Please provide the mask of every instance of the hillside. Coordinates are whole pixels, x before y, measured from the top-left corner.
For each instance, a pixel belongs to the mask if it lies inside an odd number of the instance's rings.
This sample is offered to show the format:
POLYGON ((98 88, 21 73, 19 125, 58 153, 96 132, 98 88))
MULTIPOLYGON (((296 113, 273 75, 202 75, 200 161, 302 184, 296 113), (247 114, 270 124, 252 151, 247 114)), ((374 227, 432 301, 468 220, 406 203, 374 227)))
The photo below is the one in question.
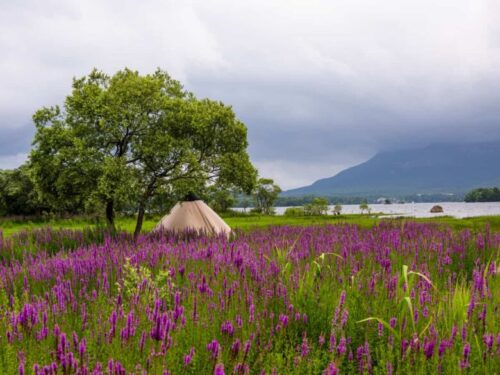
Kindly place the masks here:
POLYGON ((474 188, 500 185, 500 142, 491 142, 487 143, 449 144, 443 143, 435 144, 419 149, 403 150, 378 153, 366 162, 342 171, 335 176, 318 180, 311 185, 282 192, 282 196, 296 196, 313 195, 336 196, 346 195, 371 196, 376 194, 397 196, 406 194, 463 193, 474 188))

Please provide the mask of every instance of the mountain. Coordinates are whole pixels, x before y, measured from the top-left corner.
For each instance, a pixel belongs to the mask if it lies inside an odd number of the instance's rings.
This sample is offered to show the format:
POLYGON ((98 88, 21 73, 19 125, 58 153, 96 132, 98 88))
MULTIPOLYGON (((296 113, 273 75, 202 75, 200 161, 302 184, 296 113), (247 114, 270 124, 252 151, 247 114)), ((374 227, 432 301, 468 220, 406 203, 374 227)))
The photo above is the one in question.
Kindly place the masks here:
POLYGON ((332 177, 321 179, 308 186, 289 190, 282 193, 282 196, 298 196, 311 195, 334 196, 362 196, 387 195, 398 196, 412 194, 436 194, 463 193, 478 187, 500 186, 500 141, 496 142, 457 144, 440 143, 432 144, 425 148, 384 152, 380 152, 366 162, 344 170, 332 177))

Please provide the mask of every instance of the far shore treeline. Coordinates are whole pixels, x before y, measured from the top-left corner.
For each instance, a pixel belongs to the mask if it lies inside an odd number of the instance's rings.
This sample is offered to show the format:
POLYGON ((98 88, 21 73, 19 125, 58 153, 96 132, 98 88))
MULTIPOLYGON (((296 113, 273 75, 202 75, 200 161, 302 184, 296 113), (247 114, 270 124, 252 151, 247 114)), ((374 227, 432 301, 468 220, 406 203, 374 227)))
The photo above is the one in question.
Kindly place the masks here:
MULTIPOLYGON (((417 203, 440 202, 446 201, 451 202, 462 202, 464 199, 464 195, 459 194, 447 195, 437 193, 435 194, 421 194, 405 195, 398 197, 383 197, 382 195, 352 196, 341 195, 323 196, 323 198, 327 199, 329 205, 342 204, 353 204, 358 205, 362 203, 367 202, 371 204, 376 203, 409 203, 413 202, 417 203)), ((308 195, 304 196, 294 197, 292 196, 278 197, 276 201, 276 206, 284 207, 295 206, 302 206, 311 202, 318 196, 314 195, 308 195)))
POLYGON ((497 186, 492 188, 481 188, 475 189, 466 194, 464 198, 465 202, 500 202, 500 190, 497 186))

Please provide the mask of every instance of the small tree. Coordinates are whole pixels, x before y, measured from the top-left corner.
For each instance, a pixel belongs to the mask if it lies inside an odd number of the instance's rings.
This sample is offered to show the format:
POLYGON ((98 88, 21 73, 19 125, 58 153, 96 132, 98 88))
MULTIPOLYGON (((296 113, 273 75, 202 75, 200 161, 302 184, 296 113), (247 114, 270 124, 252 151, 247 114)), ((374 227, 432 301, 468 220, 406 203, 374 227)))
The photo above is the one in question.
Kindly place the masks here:
POLYGON ((361 203, 359 207, 362 214, 366 211, 366 213, 369 213, 370 211, 370 209, 367 202, 365 201, 361 203))
POLYGON ((241 203, 241 205, 245 213, 246 213, 248 207, 250 206, 251 202, 247 199, 245 197, 241 203))
POLYGON ((254 191, 254 196, 256 209, 260 212, 264 214, 272 214, 273 212, 272 208, 275 201, 278 197, 279 193, 281 192, 281 188, 277 185, 276 185, 272 179, 260 178, 257 182, 256 188, 254 191))
POLYGON ((328 210, 328 200, 325 198, 315 197, 311 203, 304 205, 304 210, 306 214, 311 215, 323 215, 327 214, 328 210))
POLYGON ((342 210, 342 205, 341 205, 337 203, 332 210, 332 213, 335 215, 340 215, 342 210))
POLYGON ((313 203, 313 204, 316 208, 318 215, 326 215, 328 211, 328 200, 329 199, 317 197, 319 198, 314 198, 313 203))

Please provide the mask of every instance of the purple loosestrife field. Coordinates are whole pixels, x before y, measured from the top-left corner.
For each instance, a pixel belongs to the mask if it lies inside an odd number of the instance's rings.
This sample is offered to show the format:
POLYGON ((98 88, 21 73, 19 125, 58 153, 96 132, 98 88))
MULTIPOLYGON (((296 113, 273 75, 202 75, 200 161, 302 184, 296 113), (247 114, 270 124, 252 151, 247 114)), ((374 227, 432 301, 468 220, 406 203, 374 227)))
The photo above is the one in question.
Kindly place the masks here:
POLYGON ((497 373, 500 368, 500 294, 499 261, 500 233, 490 233, 488 227, 476 234, 427 224, 386 222, 368 230, 351 225, 308 227, 277 227, 236 234, 233 239, 196 237, 177 239, 167 233, 145 235, 135 243, 125 234, 113 238, 94 232, 42 231, 0 240, 0 373, 7 374, 318 374, 497 373))

